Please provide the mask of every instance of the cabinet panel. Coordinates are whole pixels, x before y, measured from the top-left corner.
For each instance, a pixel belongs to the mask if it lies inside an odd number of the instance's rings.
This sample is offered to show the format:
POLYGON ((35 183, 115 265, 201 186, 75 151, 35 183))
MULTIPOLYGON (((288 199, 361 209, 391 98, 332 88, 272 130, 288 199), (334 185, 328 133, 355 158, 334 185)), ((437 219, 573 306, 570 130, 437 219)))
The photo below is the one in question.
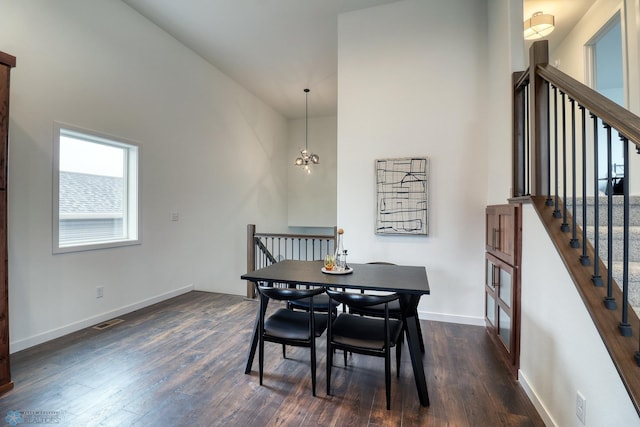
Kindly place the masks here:
POLYGON ((517 205, 494 205, 486 207, 486 251, 494 255, 512 265, 515 265, 519 255, 519 234, 520 225, 517 205))
POLYGON ((509 307, 511 307, 512 287, 512 273, 511 269, 499 268, 499 279, 498 281, 500 285, 498 294, 501 301, 509 307))
POLYGON ((517 331, 518 325, 516 313, 517 301, 517 268, 486 252, 485 261, 486 265, 485 294, 485 320, 490 333, 503 351, 506 358, 514 367, 517 362, 517 331))
POLYGON ((486 317, 487 326, 492 328, 496 328, 496 306, 494 296, 486 292, 486 306, 485 304, 486 309, 485 313, 486 317))
POLYGON ((0 51, 0 395, 13 387, 10 372, 9 347, 9 320, 8 299, 7 224, 7 196, 6 192, 7 180, 9 109, 9 95, 10 69, 15 66, 15 57, 0 51))
POLYGON ((512 326, 512 318, 502 307, 498 307, 499 312, 498 313, 499 319, 499 323, 498 334, 502 342, 505 346, 508 351, 511 352, 512 344, 511 336, 512 326))

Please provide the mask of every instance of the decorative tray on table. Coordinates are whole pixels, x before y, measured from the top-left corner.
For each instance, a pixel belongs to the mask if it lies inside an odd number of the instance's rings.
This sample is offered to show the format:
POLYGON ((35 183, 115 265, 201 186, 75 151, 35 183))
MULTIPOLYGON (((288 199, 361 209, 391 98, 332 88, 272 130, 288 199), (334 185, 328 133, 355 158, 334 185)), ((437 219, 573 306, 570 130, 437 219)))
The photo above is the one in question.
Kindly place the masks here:
POLYGON ((353 272, 353 268, 347 266, 345 270, 337 271, 339 270, 328 270, 324 267, 322 267, 321 270, 323 273, 337 275, 342 275, 349 274, 353 272))

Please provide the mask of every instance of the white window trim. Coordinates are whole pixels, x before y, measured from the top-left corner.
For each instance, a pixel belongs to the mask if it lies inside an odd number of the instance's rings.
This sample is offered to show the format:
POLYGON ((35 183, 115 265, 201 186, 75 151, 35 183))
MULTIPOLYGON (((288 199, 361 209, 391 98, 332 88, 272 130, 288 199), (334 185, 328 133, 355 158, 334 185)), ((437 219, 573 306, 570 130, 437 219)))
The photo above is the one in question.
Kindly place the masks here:
POLYGON ((142 217, 140 199, 141 177, 141 144, 138 142, 63 123, 54 122, 53 149, 52 227, 52 252, 57 254, 138 245, 142 243, 141 228, 141 221, 142 217), (98 142, 102 139, 109 145, 116 145, 120 141, 124 145, 137 147, 135 151, 130 151, 128 157, 129 163, 125 168, 125 183, 129 186, 127 193, 129 198, 128 203, 129 210, 135 209, 137 216, 131 225, 125 220, 123 226, 129 228, 127 235, 131 236, 135 230, 136 237, 128 239, 109 241, 98 243, 93 242, 85 244, 77 243, 71 246, 59 246, 59 193, 60 135, 63 130, 71 134, 76 132, 80 135, 88 135, 92 137, 93 142, 98 142), (133 183, 126 175, 136 173, 136 178, 133 183))

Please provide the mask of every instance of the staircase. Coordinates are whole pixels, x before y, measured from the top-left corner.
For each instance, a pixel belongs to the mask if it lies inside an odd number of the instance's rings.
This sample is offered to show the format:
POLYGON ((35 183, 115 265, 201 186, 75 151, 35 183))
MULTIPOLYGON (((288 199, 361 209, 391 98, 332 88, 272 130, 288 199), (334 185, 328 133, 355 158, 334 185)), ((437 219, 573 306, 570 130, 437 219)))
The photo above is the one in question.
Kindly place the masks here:
MULTIPOLYGON (((630 196, 629 217, 630 224, 629 233, 629 271, 628 275, 629 285, 629 303, 640 316, 640 196, 630 196)), ((613 204, 612 215, 613 219, 612 236, 612 274, 614 279, 621 287, 623 275, 623 196, 612 196, 613 204)), ((607 266, 607 240, 608 234, 607 219, 607 196, 598 196, 599 208, 599 251, 602 262, 607 266)), ((591 244, 594 245, 595 218, 594 211, 595 197, 587 197, 587 237, 591 244)), ((582 198, 576 198, 576 215, 577 223, 582 227, 582 198)), ((567 203, 567 208, 570 212, 572 207, 570 198, 567 203)), ((606 272, 601 272, 602 277, 606 280, 606 272)))

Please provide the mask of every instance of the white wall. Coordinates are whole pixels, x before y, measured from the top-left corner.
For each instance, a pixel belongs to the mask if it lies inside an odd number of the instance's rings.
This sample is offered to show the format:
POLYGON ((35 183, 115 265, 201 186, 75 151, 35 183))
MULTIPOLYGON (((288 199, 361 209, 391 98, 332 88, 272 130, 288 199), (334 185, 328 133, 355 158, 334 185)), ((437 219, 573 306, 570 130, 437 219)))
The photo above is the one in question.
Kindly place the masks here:
POLYGON ((524 71, 526 67, 524 58, 522 30, 522 3, 508 0, 488 0, 488 35, 489 43, 488 56, 489 72, 487 98, 487 106, 491 107, 485 109, 489 125, 487 129, 487 147, 486 156, 488 177, 487 196, 487 204, 498 204, 505 203, 512 194, 512 172, 511 168, 512 156, 512 121, 504 119, 512 115, 512 74, 516 71, 524 71))
POLYGON ((532 206, 523 205, 523 217, 522 280, 520 380, 548 424, 561 427, 582 426, 575 414, 576 394, 579 390, 586 399, 586 426, 640 426, 640 420, 605 347, 565 267, 532 206), (544 269, 539 267, 544 262, 544 269))
POLYGON ((224 75, 120 1, 46 0, 20 1, 0 0, 0 49, 17 57, 17 67, 12 72, 10 128, 9 224, 9 281, 11 350, 15 351, 191 288, 239 294, 245 293, 245 283, 238 278, 246 269, 245 247, 246 223, 257 223, 259 229, 286 231, 287 204, 286 191, 286 120, 224 75), (142 182, 141 188, 142 244, 137 246, 77 253, 51 255, 52 133, 54 120, 141 142, 142 182), (96 286, 104 286, 104 298, 96 299, 96 286), (170 212, 179 212, 180 221, 170 222, 170 212))
POLYGON ((485 116, 487 91, 487 2, 472 0, 408 0, 344 14, 339 17, 338 86, 338 225, 345 228, 345 244, 352 262, 387 261, 401 264, 426 266, 432 294, 422 298, 419 308, 421 317, 483 324, 483 297, 484 215, 487 193, 487 133, 485 116), (375 189, 374 159, 428 155, 430 162, 429 204, 429 237, 374 235, 375 189))
POLYGON ((320 163, 311 167, 311 173, 306 173, 303 168, 294 164, 294 159, 300 155, 300 150, 305 148, 305 119, 288 120, 288 165, 287 169, 288 177, 288 227, 320 227, 331 228, 336 225, 336 157, 337 117, 331 117, 310 117, 308 121, 308 147, 310 152, 320 155, 320 163))

